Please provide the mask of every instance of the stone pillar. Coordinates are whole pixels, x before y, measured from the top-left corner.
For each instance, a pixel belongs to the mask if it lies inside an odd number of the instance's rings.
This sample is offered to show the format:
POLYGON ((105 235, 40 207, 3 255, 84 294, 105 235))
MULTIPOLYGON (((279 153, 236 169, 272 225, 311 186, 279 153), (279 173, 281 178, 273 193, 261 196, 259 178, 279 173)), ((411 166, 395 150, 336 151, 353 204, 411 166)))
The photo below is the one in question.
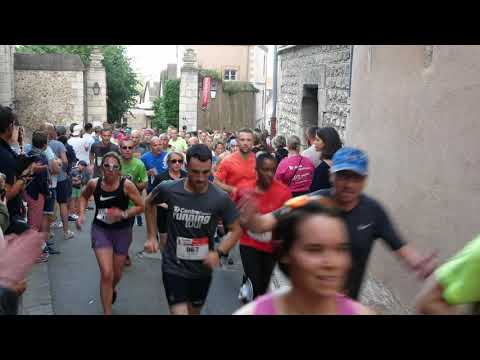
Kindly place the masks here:
POLYGON ((15 47, 12 45, 0 45, 0 104, 4 106, 10 106, 14 105, 15 96, 14 87, 14 57, 15 47))
POLYGON ((90 63, 86 75, 87 79, 86 83, 87 87, 86 91, 87 103, 87 113, 86 120, 91 123, 96 122, 102 123, 107 121, 107 88, 105 68, 102 63, 103 55, 101 51, 98 47, 95 46, 90 57, 90 63), (95 83, 99 83, 100 91, 98 95, 94 95, 94 89, 95 83))
POLYGON ((196 55, 193 49, 187 49, 183 57, 184 65, 181 70, 180 96, 179 107, 179 127, 182 128, 185 124, 187 127, 187 131, 197 131, 197 114, 198 92, 198 70, 196 60, 196 55))

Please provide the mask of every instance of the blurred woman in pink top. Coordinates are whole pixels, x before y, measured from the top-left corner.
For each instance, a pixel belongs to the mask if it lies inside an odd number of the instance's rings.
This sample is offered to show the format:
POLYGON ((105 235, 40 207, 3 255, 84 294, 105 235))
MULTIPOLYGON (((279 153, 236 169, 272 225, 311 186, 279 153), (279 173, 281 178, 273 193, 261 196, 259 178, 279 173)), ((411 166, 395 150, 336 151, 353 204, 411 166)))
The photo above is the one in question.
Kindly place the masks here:
POLYGON ((293 135, 288 138, 287 144, 289 155, 280 162, 276 171, 275 178, 285 184, 292 193, 292 197, 296 197, 308 193, 313 177, 313 173, 315 169, 314 165, 310 159, 300 154, 300 147, 301 143, 299 137, 293 135))

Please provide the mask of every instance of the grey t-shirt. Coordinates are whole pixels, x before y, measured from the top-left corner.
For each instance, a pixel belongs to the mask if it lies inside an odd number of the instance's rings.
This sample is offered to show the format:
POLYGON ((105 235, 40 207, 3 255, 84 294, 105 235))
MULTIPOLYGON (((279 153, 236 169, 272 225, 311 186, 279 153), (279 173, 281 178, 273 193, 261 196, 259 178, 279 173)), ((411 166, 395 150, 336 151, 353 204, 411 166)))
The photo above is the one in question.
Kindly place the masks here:
POLYGON ((214 249, 214 239, 215 229, 218 224, 219 219, 223 219, 226 226, 235 222, 239 215, 235 205, 226 193, 215 185, 209 182, 208 192, 201 194, 190 193, 184 188, 186 179, 171 181, 165 181, 153 189, 151 194, 156 204, 163 203, 168 203, 167 220, 167 243, 163 254, 162 271, 168 273, 190 279, 202 278, 211 276, 211 270, 202 263, 209 250, 214 249))
MULTIPOLYGON (((48 146, 50 147, 57 158, 60 159, 62 158, 62 153, 66 155, 66 149, 64 145, 64 144, 57 140, 51 140, 48 142, 48 146)), ((64 168, 62 165, 60 172, 57 176, 57 182, 61 182, 67 179, 67 176, 64 168)))

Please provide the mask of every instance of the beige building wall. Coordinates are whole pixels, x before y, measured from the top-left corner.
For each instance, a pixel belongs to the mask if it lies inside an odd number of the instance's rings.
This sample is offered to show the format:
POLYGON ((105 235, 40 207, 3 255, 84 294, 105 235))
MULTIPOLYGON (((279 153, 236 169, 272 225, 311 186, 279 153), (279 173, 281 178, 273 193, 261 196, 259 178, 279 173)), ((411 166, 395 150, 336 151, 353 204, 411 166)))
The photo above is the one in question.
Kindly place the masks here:
POLYGON ((250 45, 191 45, 189 47, 194 49, 197 55, 198 66, 205 69, 215 69, 223 76, 225 68, 232 68, 237 70, 237 80, 242 81, 249 81, 249 49, 250 45))
MULTIPOLYGON (((352 107, 346 139, 347 144, 359 147, 367 151, 371 161, 370 175, 366 192, 381 201, 389 211, 396 226, 407 241, 424 251, 439 250, 441 261, 449 257, 480 232, 480 183, 478 179, 480 172, 480 100, 480 46, 355 46, 353 61, 352 96, 352 107)), ((403 304, 410 306, 421 285, 383 245, 377 245, 371 257, 370 268, 373 276, 387 286, 403 304)))

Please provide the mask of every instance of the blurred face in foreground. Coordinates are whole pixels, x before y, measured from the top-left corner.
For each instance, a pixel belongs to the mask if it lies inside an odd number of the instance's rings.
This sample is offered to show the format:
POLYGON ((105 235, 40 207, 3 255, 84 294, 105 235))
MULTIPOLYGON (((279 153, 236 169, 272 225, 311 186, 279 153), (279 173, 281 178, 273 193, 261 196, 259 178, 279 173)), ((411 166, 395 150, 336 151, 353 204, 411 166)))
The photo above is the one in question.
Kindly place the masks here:
POLYGON ((334 296, 343 289, 351 264, 351 257, 347 234, 345 227, 341 220, 323 215, 310 215, 304 221, 297 225, 297 237, 286 259, 288 265, 291 281, 294 287, 314 296, 321 297, 327 297, 334 296))

